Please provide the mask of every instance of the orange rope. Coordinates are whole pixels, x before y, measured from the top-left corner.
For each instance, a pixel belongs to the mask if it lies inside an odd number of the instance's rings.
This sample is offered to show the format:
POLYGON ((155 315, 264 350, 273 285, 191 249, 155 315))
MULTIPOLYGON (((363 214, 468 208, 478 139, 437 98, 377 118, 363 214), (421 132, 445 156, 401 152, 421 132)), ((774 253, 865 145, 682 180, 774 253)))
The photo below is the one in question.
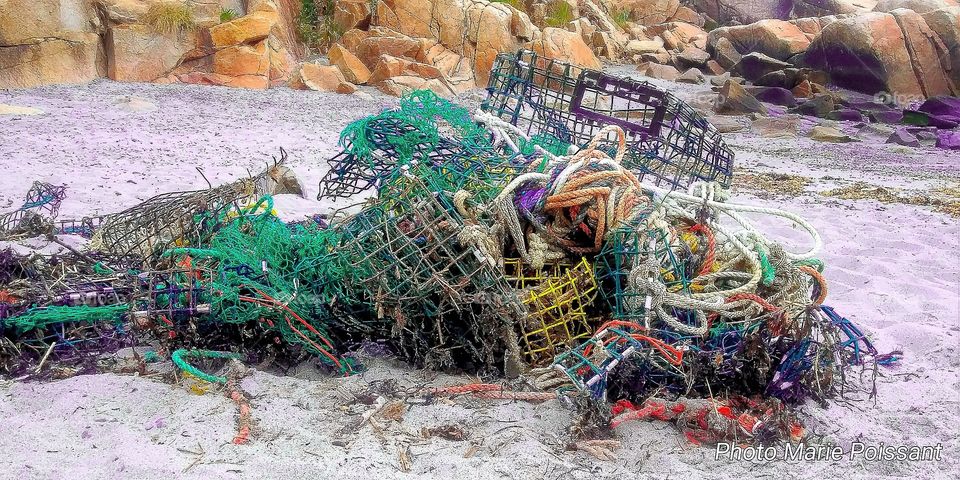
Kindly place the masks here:
POLYGON ((238 431, 231 443, 240 445, 248 443, 251 429, 250 425, 251 409, 249 403, 243 394, 237 388, 230 388, 230 398, 237 404, 239 413, 238 426, 238 431))
POLYGON ((825 300, 828 292, 827 283, 825 279, 820 272, 808 265, 804 265, 799 267, 800 270, 814 278, 814 279, 819 285, 820 292, 818 297, 812 302, 816 306, 821 305, 825 300))

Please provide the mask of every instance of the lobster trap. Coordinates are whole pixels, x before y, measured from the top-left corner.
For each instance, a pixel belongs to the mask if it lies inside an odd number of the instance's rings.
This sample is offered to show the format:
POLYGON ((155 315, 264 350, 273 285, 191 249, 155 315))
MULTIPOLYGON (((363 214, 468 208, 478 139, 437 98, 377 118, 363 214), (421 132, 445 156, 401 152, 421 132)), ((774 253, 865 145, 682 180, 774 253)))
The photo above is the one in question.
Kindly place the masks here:
POLYGON ((43 182, 35 181, 27 193, 23 205, 14 211, 0 215, 0 235, 38 227, 45 221, 50 221, 57 216, 61 204, 65 196, 65 186, 57 186, 43 182))
MULTIPOLYGON (((547 136, 581 148, 586 147, 599 131, 610 124, 621 127, 627 135, 627 153, 622 164, 649 183, 671 188, 684 188, 697 181, 714 181, 728 187, 731 183, 734 154, 725 144, 719 132, 697 111, 671 94, 646 82, 610 76, 600 72, 537 56, 533 51, 522 50, 514 54, 501 54, 496 59, 487 88, 488 96, 480 108, 520 128, 529 136, 547 136)), ((607 148, 613 147, 616 139, 610 136, 607 148)))
POLYGON ((628 362, 643 365, 646 369, 645 379, 662 386, 669 384, 683 378, 682 366, 684 359, 684 352, 658 339, 646 335, 646 329, 634 322, 612 321, 603 325, 586 341, 574 348, 557 356, 552 367, 564 376, 576 390, 591 392, 594 396, 600 397, 606 395, 608 375, 617 368, 628 362))
POLYGON ((592 329, 588 311, 596 297, 597 286, 592 264, 585 258, 581 258, 580 262, 556 276, 551 277, 543 276, 542 283, 523 294, 522 301, 527 308, 527 314, 519 323, 521 349, 531 364, 535 366, 550 362, 555 354, 574 345, 579 341, 590 336, 592 329))
POLYGON ((698 264, 694 259, 691 245, 674 235, 672 229, 647 228, 643 219, 622 225, 611 233, 598 257, 597 274, 601 287, 601 295, 607 302, 614 318, 620 320, 641 321, 647 318, 649 290, 641 287, 639 279, 661 283, 669 293, 691 293, 691 280, 695 275, 694 269, 698 264))
POLYGON ((453 206, 453 202, 446 194, 434 191, 421 177, 408 174, 397 178, 388 188, 392 194, 382 196, 378 203, 349 219, 339 226, 343 240, 340 251, 349 264, 343 269, 349 272, 349 279, 360 296, 351 300, 371 302, 381 308, 399 308, 411 314, 436 315, 464 303, 470 303, 473 295, 495 288, 501 291, 507 287, 496 271, 495 262, 479 250, 469 232, 483 231, 477 224, 468 225, 453 206), (441 303, 437 298, 448 299, 441 303))
POLYGON ((206 190, 167 193, 155 196, 134 207, 118 213, 105 216, 100 226, 94 233, 91 243, 92 248, 108 254, 122 256, 136 256, 146 260, 154 260, 171 246, 198 245, 215 225, 203 224, 218 218, 240 203, 248 202, 255 197, 254 179, 245 179, 237 182, 206 190))

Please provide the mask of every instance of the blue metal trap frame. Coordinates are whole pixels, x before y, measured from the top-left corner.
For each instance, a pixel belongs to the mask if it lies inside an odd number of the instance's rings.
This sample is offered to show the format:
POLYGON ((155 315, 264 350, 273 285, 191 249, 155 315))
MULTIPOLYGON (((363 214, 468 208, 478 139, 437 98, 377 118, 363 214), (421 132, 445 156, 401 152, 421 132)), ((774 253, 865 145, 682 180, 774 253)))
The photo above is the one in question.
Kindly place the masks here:
MULTIPOLYGON (((725 186, 730 186, 734 157, 732 150, 726 146, 719 132, 697 111, 671 94, 643 81, 615 77, 554 60, 538 57, 534 52, 523 50, 514 54, 502 54, 498 56, 493 68, 488 86, 488 96, 481 108, 524 130, 528 135, 546 135, 584 148, 602 128, 611 124, 620 126, 627 134, 628 152, 623 165, 636 172, 640 180, 666 187, 684 188, 696 181, 715 181, 725 186)), ((615 138, 610 134, 609 147, 615 145, 615 138)))

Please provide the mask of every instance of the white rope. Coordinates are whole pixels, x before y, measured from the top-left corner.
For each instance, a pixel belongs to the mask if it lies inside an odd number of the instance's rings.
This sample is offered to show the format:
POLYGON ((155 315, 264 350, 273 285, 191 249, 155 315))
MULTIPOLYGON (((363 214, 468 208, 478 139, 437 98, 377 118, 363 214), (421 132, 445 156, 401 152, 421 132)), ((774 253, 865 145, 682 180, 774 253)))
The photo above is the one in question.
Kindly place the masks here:
MULTIPOLYGON (((775 216, 787 219, 791 221, 809 234, 815 244, 808 251, 801 253, 785 252, 787 257, 794 261, 811 259, 817 256, 823 245, 821 236, 813 226, 800 216, 781 209, 729 203, 715 200, 716 187, 708 183, 704 185, 700 184, 692 185, 690 191, 696 191, 699 186, 701 195, 697 196, 676 191, 672 191, 649 185, 641 185, 645 191, 661 196, 667 204, 671 199, 680 210, 689 214, 679 203, 684 203, 711 207, 731 217, 745 230, 766 245, 774 243, 753 226, 751 222, 739 213, 755 213, 775 216)), ((739 237, 736 235, 731 235, 731 240, 739 237)), ((719 221, 715 229, 720 230, 719 221)))

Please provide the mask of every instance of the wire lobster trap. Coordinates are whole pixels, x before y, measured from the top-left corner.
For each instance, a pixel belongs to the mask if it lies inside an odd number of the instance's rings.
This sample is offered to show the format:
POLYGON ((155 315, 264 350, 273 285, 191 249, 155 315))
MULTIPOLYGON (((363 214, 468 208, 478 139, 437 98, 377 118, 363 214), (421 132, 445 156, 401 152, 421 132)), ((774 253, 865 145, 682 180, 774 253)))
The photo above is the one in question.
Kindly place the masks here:
POLYGON ((576 347, 557 356, 552 365, 553 369, 562 375, 576 390, 589 392, 596 397, 604 397, 607 392, 608 375, 627 362, 646 366, 645 377, 663 386, 683 379, 684 351, 668 344, 659 339, 648 336, 645 328, 635 322, 611 321, 601 326, 589 339, 576 347))
POLYGON ((596 296, 597 287, 593 266, 586 258, 582 258, 578 263, 556 276, 550 277, 544 275, 540 284, 522 294, 522 302, 527 308, 527 315, 518 323, 520 344, 523 353, 532 366, 538 366, 552 361, 554 355, 573 346, 581 340, 590 336, 593 330, 589 316, 589 310, 596 296))
MULTIPOLYGON (((626 132, 628 149, 622 165, 636 173, 641 180, 665 187, 684 188, 696 181, 714 181, 728 187, 731 181, 734 157, 732 150, 726 146, 719 132, 697 111, 671 94, 646 82, 617 77, 538 56, 532 51, 522 50, 514 54, 500 54, 495 61, 487 88, 488 96, 480 108, 520 128, 530 136, 549 136, 581 148, 586 147, 601 129, 616 124, 626 132)), ((611 136, 607 145, 612 148, 616 139, 611 136)))
POLYGON ((645 218, 623 224, 611 233, 597 258, 597 274, 601 287, 601 295, 607 302, 614 319, 634 321, 642 321, 647 318, 650 291, 641 287, 637 277, 642 276, 644 280, 662 283, 666 291, 676 293, 690 293, 692 284, 691 280, 695 275, 693 269, 696 265, 689 244, 679 239, 671 229, 648 228, 644 225, 645 218), (652 273, 657 278, 653 279, 646 278, 652 273))
POLYGON ((378 308, 399 309, 410 314, 436 315, 461 303, 469 303, 472 294, 485 291, 494 286, 507 287, 497 273, 495 263, 472 245, 463 232, 468 226, 453 206, 452 200, 443 193, 436 193, 419 176, 403 175, 391 184, 391 194, 382 196, 380 201, 339 225, 342 234, 341 257, 349 263, 344 269, 354 287, 345 289, 359 295, 351 300, 373 303, 378 308), (436 302, 436 297, 448 298, 454 301, 436 302))
POLYGON ((570 269, 572 265, 568 260, 564 259, 555 261, 545 262, 543 266, 539 268, 535 268, 525 262, 522 258, 512 257, 503 260, 504 276, 508 283, 515 289, 521 289, 534 288, 549 280, 554 280, 561 279, 566 271, 570 269))
MULTIPOLYGON (((44 182, 35 181, 27 192, 24 203, 16 210, 0 215, 0 234, 10 233, 31 228, 31 224, 37 224, 50 221, 57 216, 61 204, 65 196, 65 186, 57 186, 44 182)), ((35 227, 40 225, 32 225, 35 227)))
POLYGON ((122 256, 137 256, 146 261, 154 260, 167 249, 175 245, 198 245, 214 225, 203 224, 217 218, 238 204, 248 202, 255 198, 255 179, 245 179, 237 182, 206 190, 166 193, 155 196, 134 207, 118 213, 105 216, 100 226, 94 233, 91 243, 92 248, 108 254, 122 256))

